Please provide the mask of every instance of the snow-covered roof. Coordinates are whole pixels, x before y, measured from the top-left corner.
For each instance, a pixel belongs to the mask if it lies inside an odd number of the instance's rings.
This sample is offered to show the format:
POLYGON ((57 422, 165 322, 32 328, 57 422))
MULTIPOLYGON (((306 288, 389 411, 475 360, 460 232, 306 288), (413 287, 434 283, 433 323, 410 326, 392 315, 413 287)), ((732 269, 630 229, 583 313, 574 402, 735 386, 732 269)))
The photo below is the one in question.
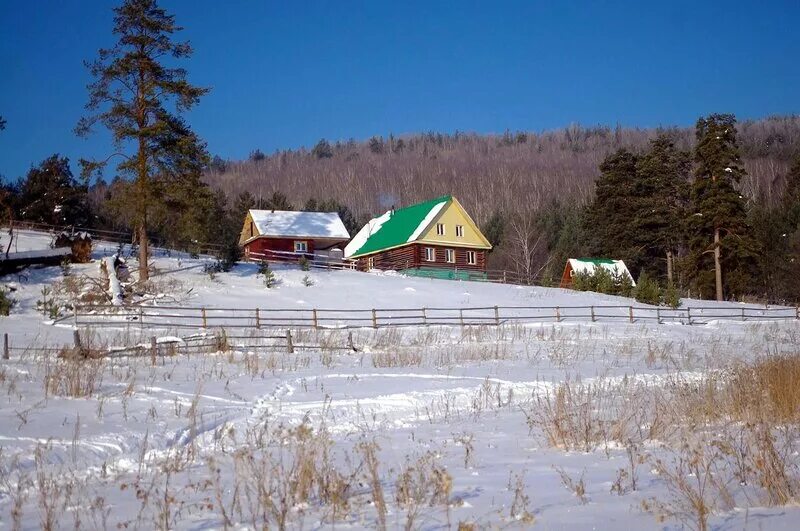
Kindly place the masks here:
POLYGON ((635 285, 633 278, 623 260, 618 260, 599 258, 570 258, 568 261, 571 268, 575 273, 584 273, 593 274, 596 268, 600 267, 614 273, 614 272, 626 274, 630 278, 632 283, 635 285))
POLYGON ((337 212, 311 212, 268 210, 256 210, 252 209, 249 213, 260 236, 283 237, 299 237, 322 238, 348 240, 350 237, 337 212))

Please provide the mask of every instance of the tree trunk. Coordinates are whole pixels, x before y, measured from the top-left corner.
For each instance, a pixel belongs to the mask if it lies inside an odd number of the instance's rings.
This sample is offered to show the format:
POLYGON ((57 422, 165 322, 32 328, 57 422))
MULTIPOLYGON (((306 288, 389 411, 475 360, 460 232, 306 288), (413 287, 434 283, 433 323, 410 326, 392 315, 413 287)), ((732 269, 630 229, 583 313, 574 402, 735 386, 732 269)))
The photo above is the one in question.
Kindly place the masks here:
POLYGON ((666 253, 668 283, 671 285, 673 284, 673 253, 671 249, 668 249, 666 253))
POLYGON ((720 230, 717 226, 714 232, 714 254, 715 272, 716 294, 716 301, 723 301, 722 269, 721 265, 720 230))

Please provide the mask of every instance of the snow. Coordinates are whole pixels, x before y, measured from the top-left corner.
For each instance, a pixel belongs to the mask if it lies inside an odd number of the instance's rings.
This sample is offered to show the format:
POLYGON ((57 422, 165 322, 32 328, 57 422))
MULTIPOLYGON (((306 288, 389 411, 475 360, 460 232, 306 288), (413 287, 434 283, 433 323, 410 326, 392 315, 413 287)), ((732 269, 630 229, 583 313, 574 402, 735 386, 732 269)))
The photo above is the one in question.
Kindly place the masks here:
POLYGON ((448 201, 444 201, 435 205, 434 205, 421 222, 416 228, 406 242, 412 242, 419 238, 421 234, 430 224, 436 217, 448 201))
POLYGON ((352 239, 345 247, 344 252, 344 256, 348 258, 357 252, 365 244, 369 237, 378 232, 383 224, 391 218, 391 211, 388 211, 380 216, 369 221, 352 239))
POLYGON ((307 212, 271 210, 250 210, 250 214, 260 234, 264 236, 281 237, 309 237, 314 238, 349 239, 349 235, 337 212, 307 212))
MULTIPOLYGON (((212 529, 252 529, 248 516, 249 500, 235 480, 258 465, 241 458, 248 450, 277 452, 290 460, 291 445, 277 443, 270 435, 306 423, 318 438, 324 429, 331 439, 330 455, 336 469, 345 475, 360 462, 355 449, 362 441, 378 442, 380 473, 388 507, 387 528, 404 528, 407 512, 394 501, 400 469, 428 454, 452 477, 452 502, 447 508, 424 501, 413 529, 447 529, 471 521, 479 528, 528 528, 521 515, 510 515, 516 478, 519 474, 536 529, 679 529, 679 520, 661 521, 641 509, 643 501, 671 499, 666 484, 648 462, 637 466, 639 488, 619 496, 610 488, 628 459, 625 447, 611 440, 589 451, 551 447, 539 431, 530 427, 524 414, 566 382, 660 394, 675 386, 688 386, 721 377, 730 363, 753 360, 767 352, 796 353, 800 321, 742 322, 719 320, 695 326, 577 320, 502 327, 438 327, 351 331, 358 353, 346 348, 347 331, 294 331, 296 352, 288 355, 284 346, 255 348, 256 339, 229 337, 230 352, 186 353, 184 349, 201 339, 213 337, 214 329, 140 330, 137 323, 93 331, 90 344, 136 345, 148 354, 137 356, 118 351, 106 361, 92 396, 75 398, 44 384, 58 379, 57 359, 23 349, 72 343, 70 320, 55 324, 35 309, 43 288, 66 281, 60 267, 45 267, 2 278, 18 302, 9 317, 0 317, 0 333, 9 333, 12 359, 0 362, 0 522, 12 528, 17 479, 27 477, 18 513, 24 530, 42 527, 41 485, 73 483, 69 492, 51 487, 47 495, 59 509, 56 527, 212 529), (554 466, 585 482, 586 504, 565 488, 554 466), (153 366, 149 353, 151 336, 163 352, 153 366), (226 525, 217 502, 218 495, 231 521, 226 525), (166 511, 159 500, 176 499, 166 511), (236 495, 245 515, 233 509, 236 495), (328 350, 302 347, 325 343, 328 350), (465 464, 467 443, 473 450, 465 464)), ((214 308, 336 308, 340 309, 490 306, 558 306, 632 304, 630 299, 568 290, 405 277, 394 272, 304 271, 292 266, 275 266, 278 287, 266 289, 255 265, 243 264, 211 278, 200 267, 207 259, 159 251, 153 259, 164 294, 183 306, 214 308), (315 282, 309 288, 301 282, 306 275, 315 282)), ((291 509, 288 528, 376 528, 376 511, 366 482, 361 475, 350 493, 349 517, 332 525, 315 496, 291 509)), ((767 507, 755 500, 747 507, 736 484, 730 485, 739 507, 712 511, 710 528, 795 529, 799 506, 767 507)), ((93 263, 71 265, 71 277, 100 279, 97 261, 112 259, 118 245, 95 241, 93 263)), ((22 232, 18 246, 24 250, 47 249, 50 235, 22 232)), ((674 456, 662 441, 648 441, 642 452, 668 461, 674 456)), ((715 302, 683 300, 692 309, 719 305, 715 302)), ((759 306, 725 303, 732 311, 759 306)), ((86 379, 93 364, 81 365, 86 379)))
POLYGON ((101 269, 104 269, 104 274, 107 275, 109 284, 108 293, 113 306, 122 306, 122 288, 114 266, 118 258, 117 253, 109 257, 104 257, 101 262, 101 269))
POLYGON ((580 273, 586 273, 590 274, 594 273, 595 269, 598 265, 612 273, 623 273, 627 275, 635 285, 631 274, 622 260, 613 260, 613 263, 603 263, 597 264, 593 262, 578 260, 580 259, 568 259, 573 271, 577 274, 580 273))

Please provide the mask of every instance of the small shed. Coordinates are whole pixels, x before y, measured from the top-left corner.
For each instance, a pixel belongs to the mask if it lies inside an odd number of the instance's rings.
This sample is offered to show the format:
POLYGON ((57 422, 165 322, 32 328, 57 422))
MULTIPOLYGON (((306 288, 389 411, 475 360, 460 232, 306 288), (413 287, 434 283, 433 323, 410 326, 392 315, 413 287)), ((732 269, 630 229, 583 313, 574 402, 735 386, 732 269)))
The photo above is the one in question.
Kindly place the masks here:
POLYGON ((251 209, 245 218, 239 241, 247 258, 261 258, 269 260, 296 261, 302 256, 312 257, 325 251, 330 255, 336 254, 335 249, 340 248, 351 238, 337 212, 316 212, 265 210, 251 209))
POLYGON ((597 268, 602 268, 607 270, 612 273, 627 275, 635 287, 635 282, 624 262, 625 261, 602 258, 571 258, 567 260, 559 287, 564 288, 571 288, 574 276, 579 273, 584 273, 593 274, 597 268))

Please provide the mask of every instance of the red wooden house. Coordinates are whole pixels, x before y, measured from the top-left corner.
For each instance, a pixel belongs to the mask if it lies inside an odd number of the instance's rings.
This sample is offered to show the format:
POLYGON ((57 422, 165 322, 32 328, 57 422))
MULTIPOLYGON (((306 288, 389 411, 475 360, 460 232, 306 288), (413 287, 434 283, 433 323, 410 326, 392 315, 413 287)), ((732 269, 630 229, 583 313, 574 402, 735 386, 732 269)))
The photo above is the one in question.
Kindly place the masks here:
POLYGON ((239 242, 242 247, 246 258, 281 260, 296 260, 303 256, 311 257, 315 255, 337 256, 341 257, 341 250, 350 237, 337 212, 307 212, 268 210, 249 210, 244 222, 239 242))

